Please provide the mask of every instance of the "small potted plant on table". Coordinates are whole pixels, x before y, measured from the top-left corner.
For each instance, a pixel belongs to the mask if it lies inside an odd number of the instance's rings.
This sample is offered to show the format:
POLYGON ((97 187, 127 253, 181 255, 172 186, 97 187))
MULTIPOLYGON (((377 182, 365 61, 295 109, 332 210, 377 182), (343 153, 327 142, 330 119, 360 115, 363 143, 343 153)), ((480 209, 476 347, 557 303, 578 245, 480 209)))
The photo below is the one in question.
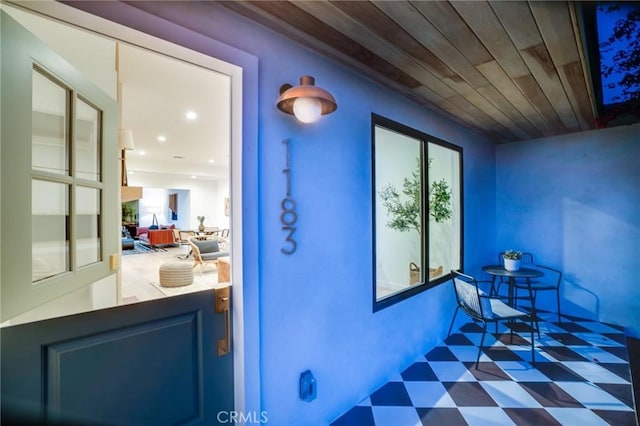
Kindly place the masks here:
POLYGON ((515 271, 519 270, 521 257, 523 252, 510 249, 504 252, 503 256, 504 266, 507 271, 515 271))

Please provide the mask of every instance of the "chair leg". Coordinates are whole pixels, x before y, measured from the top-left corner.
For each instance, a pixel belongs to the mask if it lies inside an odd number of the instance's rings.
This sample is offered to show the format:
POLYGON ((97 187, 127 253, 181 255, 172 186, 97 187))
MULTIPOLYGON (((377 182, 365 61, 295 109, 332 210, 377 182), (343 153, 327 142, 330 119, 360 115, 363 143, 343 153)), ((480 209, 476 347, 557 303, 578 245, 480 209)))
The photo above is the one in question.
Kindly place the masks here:
POLYGON ((556 289, 557 307, 558 318, 558 322, 562 322, 561 318, 560 303, 560 294, 559 289, 560 288, 556 289))
POLYGON ((497 289, 495 285, 496 280, 497 276, 494 275, 492 278, 490 290, 490 297, 496 297, 497 295, 497 289))
POLYGON ((448 338, 451 334, 451 333, 459 308, 459 306, 457 306, 454 312, 454 313, 449 329, 447 336, 448 338))
POLYGON ((485 322, 483 322, 483 331, 480 344, 478 349, 478 353, 476 362, 475 367, 477 369, 479 365, 479 360, 481 353, 484 341, 485 335, 486 335, 487 323, 485 322))
POLYGON ((537 317, 537 313, 535 305, 536 305, 537 293, 537 291, 529 289, 530 293, 531 301, 531 314, 532 318, 535 322, 536 325, 535 330, 537 331, 538 337, 540 339, 539 321, 537 317))
POLYGON ((535 331, 533 327, 533 321, 532 319, 530 324, 531 330, 531 335, 530 333, 531 342, 531 355, 532 359, 531 363, 534 364, 535 364, 535 352, 534 333, 535 331))
POLYGON ((508 319, 510 334, 510 343, 513 344, 513 325, 515 321, 516 320, 511 319, 509 321, 508 319))

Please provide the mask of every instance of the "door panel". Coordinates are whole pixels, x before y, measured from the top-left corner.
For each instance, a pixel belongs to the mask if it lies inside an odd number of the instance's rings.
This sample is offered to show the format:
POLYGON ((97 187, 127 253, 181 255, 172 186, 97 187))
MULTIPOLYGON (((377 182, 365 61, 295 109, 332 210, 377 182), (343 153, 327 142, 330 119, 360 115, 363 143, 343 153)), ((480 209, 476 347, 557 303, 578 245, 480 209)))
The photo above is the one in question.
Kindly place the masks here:
POLYGON ((2 46, 1 53, 1 177, 2 199, 0 221, 2 237, 0 252, 0 323, 36 307, 115 273, 109 262, 111 256, 118 253, 118 140, 117 103, 6 13, 0 9, 2 46))
MULTIPOLYGON (((2 38, 1 98, 2 102, 1 175, 2 186, 0 268, 1 318, 6 319, 114 273, 109 261, 111 254, 118 252, 119 216, 117 169, 117 110, 116 103, 0 9, 2 38), (45 107, 33 109, 34 72, 65 88, 63 113, 45 107), (53 256, 66 256, 61 262, 31 255, 34 241, 47 243, 53 256), (31 277, 39 261, 44 262, 42 277, 31 277), (58 188, 33 191, 33 183, 58 188), (42 149, 31 151, 36 138, 42 149)), ((0 329, 0 424, 162 425, 169 424, 216 425, 218 417, 227 423, 234 404, 233 353, 219 355, 219 340, 230 334, 232 316, 228 312, 214 313, 214 298, 228 300, 228 295, 216 297, 214 291, 205 291, 4 328, 0 329)))
MULTIPOLYGON (((233 354, 218 356, 217 341, 225 336, 227 316, 214 313, 214 291, 206 291, 97 311, 0 329, 2 348, 1 370, 2 424, 10 424, 17 420, 36 423, 71 424, 166 425, 173 424, 218 425, 218 413, 233 411, 233 354)), ((219 416, 224 422, 229 416, 219 416)))

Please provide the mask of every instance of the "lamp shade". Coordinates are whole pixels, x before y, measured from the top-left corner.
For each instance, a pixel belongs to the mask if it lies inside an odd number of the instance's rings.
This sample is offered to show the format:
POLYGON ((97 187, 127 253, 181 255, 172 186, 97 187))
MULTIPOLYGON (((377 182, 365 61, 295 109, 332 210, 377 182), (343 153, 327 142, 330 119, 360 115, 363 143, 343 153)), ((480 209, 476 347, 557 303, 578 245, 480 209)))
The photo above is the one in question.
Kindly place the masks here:
POLYGON ((319 87, 315 86, 315 79, 311 76, 303 76, 300 80, 300 85, 295 87, 288 84, 281 86, 280 91, 280 95, 277 102, 278 109, 285 113, 295 115, 297 119, 302 122, 309 123, 316 121, 320 116, 332 113, 337 109, 337 104, 335 98, 326 90, 319 87))
POLYGON ((131 129, 119 129, 119 148, 122 150, 135 150, 134 143, 131 129))

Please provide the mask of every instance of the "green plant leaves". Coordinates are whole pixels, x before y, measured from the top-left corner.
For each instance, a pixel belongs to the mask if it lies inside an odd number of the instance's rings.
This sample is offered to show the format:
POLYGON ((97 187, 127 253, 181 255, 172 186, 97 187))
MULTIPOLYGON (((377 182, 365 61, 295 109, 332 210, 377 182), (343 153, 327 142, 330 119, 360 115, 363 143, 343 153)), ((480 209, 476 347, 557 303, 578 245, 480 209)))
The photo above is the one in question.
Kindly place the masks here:
MULTIPOLYGON (((387 225, 392 229, 404 232, 414 229, 419 233, 421 232, 421 192, 420 159, 416 158, 416 169, 412 171, 411 176, 403 179, 402 193, 406 197, 402 197, 394 185, 388 184, 379 191, 379 195, 390 218, 387 225)), ((429 202, 429 215, 436 223, 444 223, 452 217, 451 197, 452 193, 445 179, 433 182, 428 192, 429 202)), ((428 166, 431 167, 431 157, 428 161, 428 166)))

